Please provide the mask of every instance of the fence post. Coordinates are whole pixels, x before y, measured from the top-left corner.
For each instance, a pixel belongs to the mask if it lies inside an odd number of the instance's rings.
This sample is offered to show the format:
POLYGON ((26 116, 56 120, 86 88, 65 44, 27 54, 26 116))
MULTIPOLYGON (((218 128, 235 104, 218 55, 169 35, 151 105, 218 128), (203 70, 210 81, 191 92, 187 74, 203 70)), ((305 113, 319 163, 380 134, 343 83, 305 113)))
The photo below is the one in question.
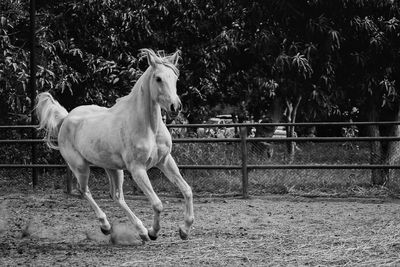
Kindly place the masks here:
POLYGON ((66 186, 66 190, 67 194, 71 194, 72 190, 73 175, 71 170, 70 170, 69 166, 67 166, 66 179, 65 177, 66 186))
MULTIPOLYGON (((36 51, 36 46, 35 48, 36 42, 35 34, 36 24, 35 20, 36 12, 36 5, 35 0, 30 0, 30 43, 31 41, 30 48, 30 89, 31 111, 31 123, 35 125, 35 119, 33 109, 34 111, 34 103, 36 95, 36 59, 35 55, 36 51)), ((35 143, 32 143, 31 150, 31 163, 36 165, 37 160, 36 147, 35 143)), ((32 187, 36 187, 38 183, 38 175, 37 168, 32 168, 32 187)), ((34 139, 36 138, 36 129, 31 129, 31 138, 34 139)))
POLYGON ((248 162, 247 143, 247 128, 245 127, 241 127, 240 130, 241 144, 242 164, 242 192, 243 198, 248 198, 248 175, 247 166, 248 162))
MULTIPOLYGON (((35 143, 32 143, 31 148, 31 164, 36 164, 37 162, 37 152, 35 143)), ((35 187, 37 186, 38 182, 38 172, 37 168, 33 167, 32 168, 32 186, 35 187)), ((36 137, 35 129, 33 129, 31 133, 31 138, 33 139, 37 138, 36 137)))

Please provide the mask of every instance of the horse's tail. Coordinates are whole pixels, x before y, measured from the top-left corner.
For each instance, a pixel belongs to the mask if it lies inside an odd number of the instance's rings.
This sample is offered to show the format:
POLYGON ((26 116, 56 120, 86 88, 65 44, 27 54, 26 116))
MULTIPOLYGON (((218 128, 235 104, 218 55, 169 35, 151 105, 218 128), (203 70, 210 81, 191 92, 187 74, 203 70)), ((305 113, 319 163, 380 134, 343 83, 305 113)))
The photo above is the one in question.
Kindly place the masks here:
POLYGON ((44 139, 49 147, 55 149, 59 149, 57 144, 53 140, 58 138, 59 130, 64 120, 68 114, 67 110, 63 107, 47 92, 44 92, 39 94, 36 98, 36 103, 35 107, 36 115, 39 121, 38 130, 45 129, 45 135, 44 139))

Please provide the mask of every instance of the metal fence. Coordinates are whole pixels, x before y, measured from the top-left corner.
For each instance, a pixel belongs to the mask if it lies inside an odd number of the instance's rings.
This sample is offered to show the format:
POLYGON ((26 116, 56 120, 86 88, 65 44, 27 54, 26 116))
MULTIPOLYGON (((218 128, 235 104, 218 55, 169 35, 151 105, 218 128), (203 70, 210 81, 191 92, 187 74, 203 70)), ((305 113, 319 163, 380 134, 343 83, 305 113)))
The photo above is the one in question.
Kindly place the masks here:
MULTIPOLYGON (((371 153, 364 145, 361 151, 358 144, 362 144, 374 142, 393 142, 400 141, 400 137, 396 136, 370 137, 290 137, 284 138, 262 137, 248 137, 249 129, 262 127, 281 126, 290 127, 337 126, 344 127, 377 125, 382 126, 399 125, 400 122, 359 122, 355 123, 347 122, 320 122, 318 123, 261 123, 257 124, 249 123, 216 125, 212 124, 168 125, 170 129, 180 129, 216 128, 220 127, 227 128, 235 128, 237 136, 228 138, 211 138, 185 137, 173 139, 174 146, 173 153, 181 170, 188 173, 192 172, 192 176, 198 176, 195 172, 215 170, 240 172, 241 193, 245 198, 249 196, 249 183, 272 171, 276 172, 280 170, 284 172, 290 170, 311 170, 315 169, 322 170, 330 169, 343 170, 371 170, 375 169, 390 170, 400 169, 400 164, 372 164, 369 160, 371 153), (295 142, 298 147, 299 160, 292 161, 288 160, 286 146, 289 142, 295 142), (340 151, 331 145, 331 153, 326 149, 314 149, 313 144, 317 143, 341 144, 340 151), (327 163, 322 159, 323 154, 339 154, 340 158, 333 162, 329 159, 327 163), (262 170, 263 174, 252 175, 249 179, 249 173, 262 170), (275 152, 267 151, 272 147, 275 152), (351 149, 343 148, 348 145, 351 149), (360 160, 361 156, 365 158, 360 160)), ((37 169, 50 168, 67 168, 66 164, 56 163, 39 162, 35 147, 43 142, 43 140, 27 138, 19 138, 15 139, 0 139, 0 145, 19 144, 27 144, 31 149, 25 149, 24 154, 30 154, 29 160, 23 163, 14 164, 4 162, 0 164, 0 168, 7 168, 12 169, 23 168, 32 170, 32 185, 36 186, 38 182, 37 169)), ((33 125, 19 125, 15 126, 0 126, 0 133, 7 131, 25 130, 32 131, 37 127, 33 125)), ((71 192, 71 175, 67 175, 67 191, 71 192)))

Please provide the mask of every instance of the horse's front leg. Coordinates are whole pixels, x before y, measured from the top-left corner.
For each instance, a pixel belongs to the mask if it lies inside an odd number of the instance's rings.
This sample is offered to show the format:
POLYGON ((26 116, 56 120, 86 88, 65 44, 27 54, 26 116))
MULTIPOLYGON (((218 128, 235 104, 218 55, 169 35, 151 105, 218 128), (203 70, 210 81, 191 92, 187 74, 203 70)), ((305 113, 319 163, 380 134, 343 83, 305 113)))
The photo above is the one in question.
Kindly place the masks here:
POLYGON ((180 237, 184 240, 188 238, 191 226, 193 224, 194 220, 193 201, 193 197, 191 188, 183 178, 180 173, 176 163, 170 154, 166 156, 165 160, 160 163, 157 167, 164 173, 167 178, 179 188, 183 195, 185 200, 184 215, 184 225, 179 228, 180 237))
POLYGON ((110 179, 114 184, 113 188, 113 192, 111 194, 113 200, 117 202, 122 209, 123 209, 134 226, 139 235, 143 241, 149 241, 150 239, 154 239, 152 231, 148 231, 144 226, 142 222, 130 209, 125 201, 123 191, 123 186, 124 178, 122 170, 117 170, 105 169, 110 179))
POLYGON ((143 168, 134 167, 130 168, 130 170, 133 178, 136 183, 143 192, 149 199, 153 209, 154 213, 153 221, 153 225, 148 231, 148 237, 152 240, 156 240, 160 229, 160 215, 163 210, 162 202, 158 197, 154 191, 147 174, 146 170, 143 168))

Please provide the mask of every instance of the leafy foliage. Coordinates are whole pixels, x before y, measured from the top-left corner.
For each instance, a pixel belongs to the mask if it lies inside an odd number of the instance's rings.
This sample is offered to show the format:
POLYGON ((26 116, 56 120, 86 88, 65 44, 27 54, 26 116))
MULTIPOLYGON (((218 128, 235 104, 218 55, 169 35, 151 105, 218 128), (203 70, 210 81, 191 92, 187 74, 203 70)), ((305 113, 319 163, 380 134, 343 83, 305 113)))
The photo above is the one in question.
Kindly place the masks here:
MULTIPOLYGON (((67 109, 83 104, 93 103, 109 106, 119 97, 128 93, 146 65, 137 57, 138 49, 145 47, 172 52, 177 49, 182 50, 181 75, 178 85, 178 90, 185 104, 189 121, 200 122, 208 115, 212 107, 222 104, 236 106, 257 118, 272 109, 273 98, 280 98, 291 106, 301 99, 299 116, 301 120, 322 120, 332 116, 342 116, 343 112, 354 106, 360 109, 360 119, 368 112, 367 99, 372 98, 378 108, 387 112, 394 109, 398 103, 399 52, 400 26, 400 10, 398 1, 384 0, 344 0, 324 1, 320 0, 300 1, 293 0, 253 1, 223 1, 177 0, 155 1, 151 0, 129 1, 125 0, 79 1, 39 1, 37 20, 37 87, 39 91, 52 90, 67 109)), ((22 0, 5 0, 1 2, 0 31, 0 44, 3 52, 0 56, 1 113, 10 115, 20 114, 19 118, 29 118, 30 104, 28 89, 29 71, 28 5, 22 0)), ((2 122, 18 120, 12 116, 2 116, 2 122)))

